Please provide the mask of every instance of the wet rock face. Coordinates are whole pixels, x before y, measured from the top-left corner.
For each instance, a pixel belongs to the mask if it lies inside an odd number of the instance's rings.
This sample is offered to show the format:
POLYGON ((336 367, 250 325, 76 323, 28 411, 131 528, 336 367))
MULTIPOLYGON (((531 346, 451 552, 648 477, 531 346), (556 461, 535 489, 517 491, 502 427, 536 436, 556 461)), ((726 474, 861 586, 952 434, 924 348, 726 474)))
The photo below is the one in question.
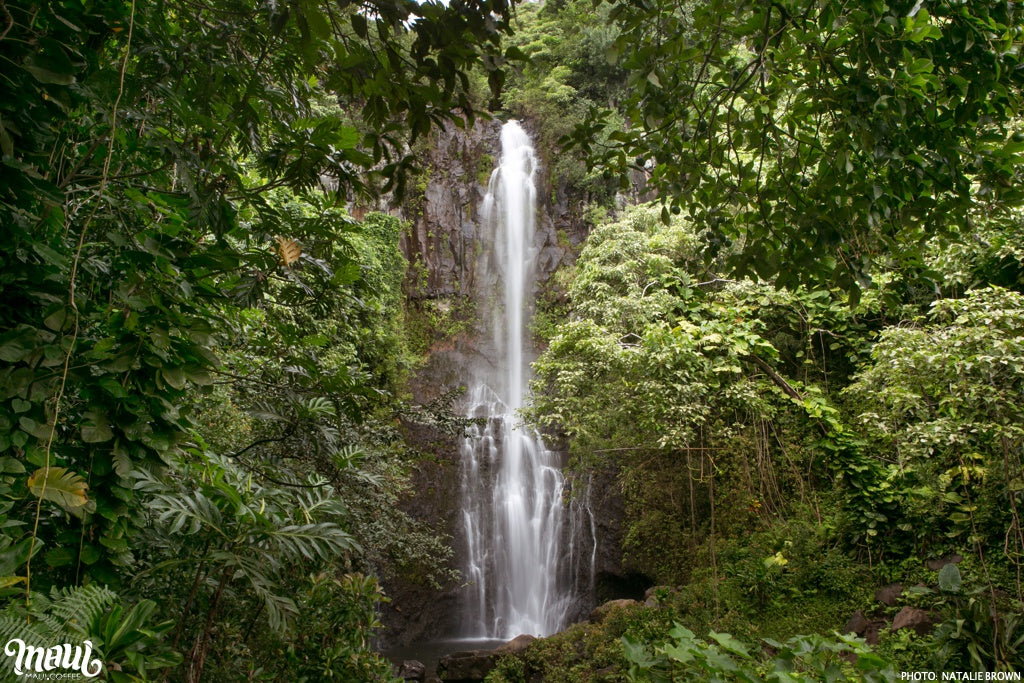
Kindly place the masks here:
MULTIPOLYGON (((427 169, 420 179, 423 197, 401 208, 401 213, 412 221, 411 229, 403 236, 401 248, 414 269, 414 290, 410 296, 432 299, 462 295, 472 296, 479 291, 479 269, 481 222, 480 210, 486 191, 486 184, 499 159, 501 121, 477 121, 475 126, 465 130, 449 125, 433 133, 430 148, 420 163, 427 169)), ((537 280, 542 283, 560 266, 575 260, 574 249, 582 243, 588 230, 581 220, 583 200, 573 196, 563 181, 553 189, 548 160, 544 159, 544 150, 537 150, 542 159, 534 181, 540 206, 536 222, 537 280)))
MULTIPOLYGON (((592 493, 591 506, 597 513, 595 518, 597 545, 595 568, 595 601, 600 600, 632 596, 624 592, 608 591, 602 590, 603 577, 624 577, 630 573, 623 566, 622 550, 624 506, 616 468, 609 467, 595 474, 595 481, 592 493)), ((639 590, 648 587, 649 582, 639 590)))
POLYGON ((465 130, 449 125, 435 132, 425 159, 420 162, 426 170, 420 180, 423 197, 402 210, 412 221, 411 229, 403 236, 401 247, 409 262, 418 268, 415 296, 437 298, 472 292, 474 287, 475 254, 480 233, 479 210, 486 191, 485 182, 493 162, 494 151, 497 147, 501 123, 496 121, 480 121, 472 128, 465 130))
POLYGON ((397 677, 404 681, 411 681, 420 682, 424 681, 426 673, 424 664, 416 660, 406 660, 398 668, 397 677))
MULTIPOLYGON (((595 468, 586 475, 580 476, 569 472, 569 483, 571 487, 569 521, 566 531, 574 537, 566 540, 563 546, 573 548, 569 569, 571 580, 577 589, 567 614, 570 623, 584 620, 599 602, 619 598, 639 597, 651 582, 645 578, 638 590, 623 589, 621 584, 630 583, 632 576, 624 567, 621 548, 623 532, 622 521, 624 513, 622 497, 615 467, 595 468)), ((563 441, 553 437, 548 443, 549 447, 565 452, 569 446, 563 441)))

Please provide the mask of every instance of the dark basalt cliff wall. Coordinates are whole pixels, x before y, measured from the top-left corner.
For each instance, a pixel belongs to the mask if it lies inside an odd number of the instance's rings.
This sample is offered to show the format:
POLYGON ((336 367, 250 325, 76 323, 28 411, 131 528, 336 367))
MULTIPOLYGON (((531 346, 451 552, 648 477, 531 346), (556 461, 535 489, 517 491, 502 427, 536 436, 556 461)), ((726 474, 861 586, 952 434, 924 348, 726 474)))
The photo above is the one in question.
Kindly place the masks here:
MULTIPOLYGON (((416 195, 392 210, 410 223, 400 245, 410 264, 406 288, 409 309, 433 323, 420 343, 425 351, 425 361, 412 380, 409 389, 415 403, 426 404, 466 384, 473 363, 486 362, 491 344, 474 323, 474 303, 492 284, 478 265, 484 246, 480 211, 489 178, 500 155, 500 121, 478 121, 474 127, 465 130, 450 126, 434 132, 419 161, 424 172, 410 184, 416 195)), ((459 439, 422 425, 404 425, 408 441, 423 454, 413 476, 414 494, 404 506, 409 513, 451 537, 456 552, 453 567, 460 567, 460 512, 459 439)), ((584 199, 574 195, 565 183, 551 177, 550 150, 537 149, 540 167, 535 178, 539 205, 536 219, 537 279, 535 295, 539 295, 556 269, 572 264, 589 228, 582 219, 584 199)), ((384 582, 390 599, 381 616, 386 628, 381 644, 386 647, 451 635, 458 626, 458 606, 453 585, 441 591, 403 578, 384 582)), ((598 576, 620 575, 619 528, 620 511, 613 473, 594 478, 590 487, 593 524, 598 536, 596 569, 598 576)), ((585 598, 578 608, 584 614, 594 604, 585 598)), ((532 134, 530 122, 523 125, 532 134)))
MULTIPOLYGON (((421 163, 426 169, 418 185, 423 197, 414 199, 400 209, 403 216, 412 221, 411 229, 403 236, 402 249, 415 269, 416 291, 410 292, 412 296, 434 298, 464 295, 472 296, 477 289, 476 267, 481 247, 480 207, 485 195, 487 182, 500 155, 500 121, 478 121, 474 127, 465 130, 451 126, 436 131, 421 163)), ((576 259, 574 251, 585 238, 587 229, 581 218, 582 202, 572 197, 564 182, 552 181, 547 150, 537 150, 540 166, 536 180, 540 205, 537 218, 538 282, 543 282, 559 267, 576 259)), ((525 122, 524 127, 531 132, 531 123, 525 122)))

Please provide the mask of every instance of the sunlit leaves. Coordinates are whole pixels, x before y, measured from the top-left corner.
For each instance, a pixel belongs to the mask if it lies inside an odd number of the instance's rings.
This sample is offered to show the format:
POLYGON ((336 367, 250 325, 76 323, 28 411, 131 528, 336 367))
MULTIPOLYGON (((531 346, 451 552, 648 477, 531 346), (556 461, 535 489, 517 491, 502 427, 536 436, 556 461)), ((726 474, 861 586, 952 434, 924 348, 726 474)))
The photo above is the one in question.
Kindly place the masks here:
POLYGON ((684 220, 665 225, 659 222, 657 207, 641 206, 624 213, 620 220, 595 228, 582 251, 570 287, 573 320, 561 326, 535 367, 537 379, 530 416, 545 426, 563 429, 581 449, 614 447, 681 448, 697 439, 711 421, 723 412, 760 405, 762 388, 748 377, 747 365, 752 355, 773 362, 779 354, 765 336, 755 308, 760 299, 774 300, 766 289, 752 295, 750 283, 723 281, 709 274, 705 283, 693 275, 700 270, 701 258, 698 235, 684 220))
MULTIPOLYGON (((1024 548, 1024 540, 1012 530, 1020 527, 1015 511, 1022 501, 1019 484, 1024 468, 1018 454, 1024 441, 1024 417, 1019 398, 1024 390, 1024 298, 1018 293, 997 288, 970 291, 961 299, 937 300, 929 316, 915 324, 898 325, 883 330, 867 364, 847 391, 857 402, 864 433, 871 436, 879 448, 888 448, 896 460, 887 470, 888 497, 902 508, 902 520, 922 520, 912 526, 915 534, 927 538, 940 533, 950 539, 988 541, 1005 548, 1012 561, 1024 548)), ((896 518, 883 518, 879 527, 890 530, 896 518)))

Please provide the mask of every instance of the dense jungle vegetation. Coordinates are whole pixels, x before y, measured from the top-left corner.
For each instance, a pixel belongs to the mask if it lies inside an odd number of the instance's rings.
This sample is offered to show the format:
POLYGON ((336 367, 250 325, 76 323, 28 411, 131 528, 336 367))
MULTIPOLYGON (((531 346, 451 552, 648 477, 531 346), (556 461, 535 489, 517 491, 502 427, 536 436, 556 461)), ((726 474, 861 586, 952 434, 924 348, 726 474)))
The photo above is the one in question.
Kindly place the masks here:
POLYGON ((541 642, 491 674, 492 681, 761 680, 883 679, 901 670, 1016 670, 1024 666, 1024 464, 1024 253, 1021 13, 1013 2, 557 0, 509 6, 504 0, 313 2, 0 1, 0 586, 0 642, 92 643, 110 681, 391 681, 390 666, 372 649, 381 577, 405 574, 446 581, 448 541, 399 511, 416 457, 395 425, 400 417, 459 428, 442 406, 410 406, 404 384, 420 359, 408 332, 400 220, 351 207, 414 200, 415 151, 438 125, 470 126, 479 116, 518 116, 535 122, 551 175, 585 200, 592 230, 575 263, 547 282, 534 332, 542 347, 528 419, 568 438, 574 473, 613 472, 625 502, 625 564, 658 585, 647 602, 541 642), (934 629, 881 629, 876 647, 838 633, 855 610, 887 623, 904 606, 926 611, 934 629), (897 581, 907 588, 888 606, 874 602, 875 588, 897 581))

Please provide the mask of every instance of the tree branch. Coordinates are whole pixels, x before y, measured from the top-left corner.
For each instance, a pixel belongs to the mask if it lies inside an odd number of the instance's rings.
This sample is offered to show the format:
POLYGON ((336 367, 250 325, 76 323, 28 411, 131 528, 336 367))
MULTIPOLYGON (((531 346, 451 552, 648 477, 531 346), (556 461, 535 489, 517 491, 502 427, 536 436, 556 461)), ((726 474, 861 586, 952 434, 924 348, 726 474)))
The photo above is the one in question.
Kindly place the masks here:
POLYGON ((743 359, 751 362, 758 366, 767 376, 789 396, 801 402, 804 400, 802 395, 765 361, 753 354, 749 354, 742 357, 743 359))

